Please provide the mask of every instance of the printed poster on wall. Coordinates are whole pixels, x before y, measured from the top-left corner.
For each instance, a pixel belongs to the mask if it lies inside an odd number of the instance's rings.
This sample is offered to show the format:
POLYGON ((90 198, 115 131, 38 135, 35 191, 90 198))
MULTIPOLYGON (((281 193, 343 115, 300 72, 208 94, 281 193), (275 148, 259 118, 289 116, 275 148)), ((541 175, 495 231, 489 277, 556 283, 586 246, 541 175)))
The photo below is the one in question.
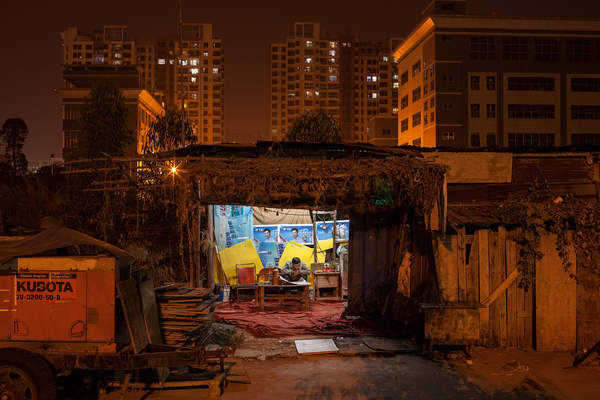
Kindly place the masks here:
POLYGON ((254 225, 253 229, 253 233, 254 239, 255 244, 263 242, 272 243, 276 243, 278 236, 278 225, 254 225))
POLYGON ((313 232, 312 225, 306 224, 293 224, 288 225, 279 225, 279 238, 280 242, 286 243, 292 241, 302 244, 313 244, 313 232))
POLYGON ((258 254, 263 266, 266 268, 272 268, 278 265, 278 263, 280 256, 278 247, 278 243, 274 242, 260 242, 254 246, 256 246, 258 254))
MULTIPOLYGON (((324 221, 316 223, 317 233, 317 240, 322 241, 333 238, 333 221, 324 221)), ((341 242, 349 240, 349 220, 341 220, 336 222, 336 242, 341 242)))
POLYGON ((234 245, 244 241, 253 239, 252 221, 253 223, 252 206, 214 205, 214 224, 216 241, 218 250, 221 251, 234 245))
POLYGON ((279 234, 278 225, 255 225, 253 229, 254 241, 255 245, 262 263, 265 268, 271 268, 276 267, 280 256, 277 240, 279 234))

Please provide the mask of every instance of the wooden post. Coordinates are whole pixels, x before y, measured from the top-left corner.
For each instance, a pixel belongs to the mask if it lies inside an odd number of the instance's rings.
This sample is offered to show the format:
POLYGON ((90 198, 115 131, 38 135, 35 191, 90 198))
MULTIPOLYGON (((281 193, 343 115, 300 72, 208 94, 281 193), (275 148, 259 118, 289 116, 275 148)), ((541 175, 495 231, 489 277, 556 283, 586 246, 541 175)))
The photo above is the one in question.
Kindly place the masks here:
POLYGON ((333 227, 332 234, 333 232, 333 248, 332 246, 333 254, 333 258, 334 264, 337 260, 336 250, 336 246, 337 222, 337 210, 334 210, 333 227))
POLYGON ((208 240, 210 244, 208 247, 208 252, 207 257, 208 261, 207 274, 207 281, 208 288, 213 289, 215 284, 214 273, 215 264, 214 255, 215 251, 213 246, 214 240, 214 205, 208 205, 207 210, 208 240))
POLYGON ((316 220, 315 214, 312 209, 310 211, 309 209, 313 228, 313 242, 314 244, 313 249, 314 263, 318 263, 317 254, 317 247, 318 243, 317 242, 316 225, 315 218, 316 220))
POLYGON ((458 292, 458 302, 462 303, 467 301, 467 287, 466 266, 466 262, 465 258, 466 254, 465 241, 466 231, 464 226, 458 230, 457 235, 457 245, 456 249, 457 253, 457 260, 458 292))
MULTIPOLYGON (((480 302, 484 300, 488 297, 490 292, 489 275, 489 247, 488 240, 489 230, 478 230, 476 232, 478 244, 479 274, 479 298, 480 302)), ((481 344, 485 346, 489 345, 489 308, 479 308, 480 320, 480 334, 481 344)))

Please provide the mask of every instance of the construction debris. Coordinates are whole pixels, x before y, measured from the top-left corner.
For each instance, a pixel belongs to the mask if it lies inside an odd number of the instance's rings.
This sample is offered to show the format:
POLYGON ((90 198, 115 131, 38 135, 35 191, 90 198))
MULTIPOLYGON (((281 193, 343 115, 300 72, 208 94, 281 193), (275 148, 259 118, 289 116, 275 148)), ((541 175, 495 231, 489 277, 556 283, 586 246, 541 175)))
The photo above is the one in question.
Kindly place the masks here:
POLYGON ((182 287, 178 284, 174 284, 156 289, 157 300, 159 307, 161 331, 165 344, 172 345, 188 345, 195 344, 200 329, 213 323, 213 311, 217 303, 217 296, 213 294, 211 290, 206 288, 190 288, 182 287))

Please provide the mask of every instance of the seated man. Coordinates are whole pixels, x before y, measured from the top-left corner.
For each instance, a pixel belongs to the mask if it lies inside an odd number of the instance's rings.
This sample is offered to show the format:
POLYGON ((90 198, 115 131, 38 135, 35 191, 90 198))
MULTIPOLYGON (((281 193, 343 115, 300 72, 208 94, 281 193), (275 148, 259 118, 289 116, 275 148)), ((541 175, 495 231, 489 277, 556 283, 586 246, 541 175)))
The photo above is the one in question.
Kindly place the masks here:
POLYGON ((281 271, 281 277, 289 281, 297 281, 301 278, 307 279, 309 272, 308 268, 298 257, 294 257, 291 261, 287 261, 281 271))

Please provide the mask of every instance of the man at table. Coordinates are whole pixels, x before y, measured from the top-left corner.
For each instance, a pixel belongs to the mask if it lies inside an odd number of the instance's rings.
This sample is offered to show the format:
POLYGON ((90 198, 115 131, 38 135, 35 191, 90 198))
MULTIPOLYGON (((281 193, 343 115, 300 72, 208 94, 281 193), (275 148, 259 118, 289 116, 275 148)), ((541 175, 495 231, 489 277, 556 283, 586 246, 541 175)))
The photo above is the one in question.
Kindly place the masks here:
POLYGON ((297 281, 302 278, 307 279, 309 272, 308 267, 297 257, 295 257, 291 260, 287 261, 281 271, 281 277, 289 281, 297 281))

